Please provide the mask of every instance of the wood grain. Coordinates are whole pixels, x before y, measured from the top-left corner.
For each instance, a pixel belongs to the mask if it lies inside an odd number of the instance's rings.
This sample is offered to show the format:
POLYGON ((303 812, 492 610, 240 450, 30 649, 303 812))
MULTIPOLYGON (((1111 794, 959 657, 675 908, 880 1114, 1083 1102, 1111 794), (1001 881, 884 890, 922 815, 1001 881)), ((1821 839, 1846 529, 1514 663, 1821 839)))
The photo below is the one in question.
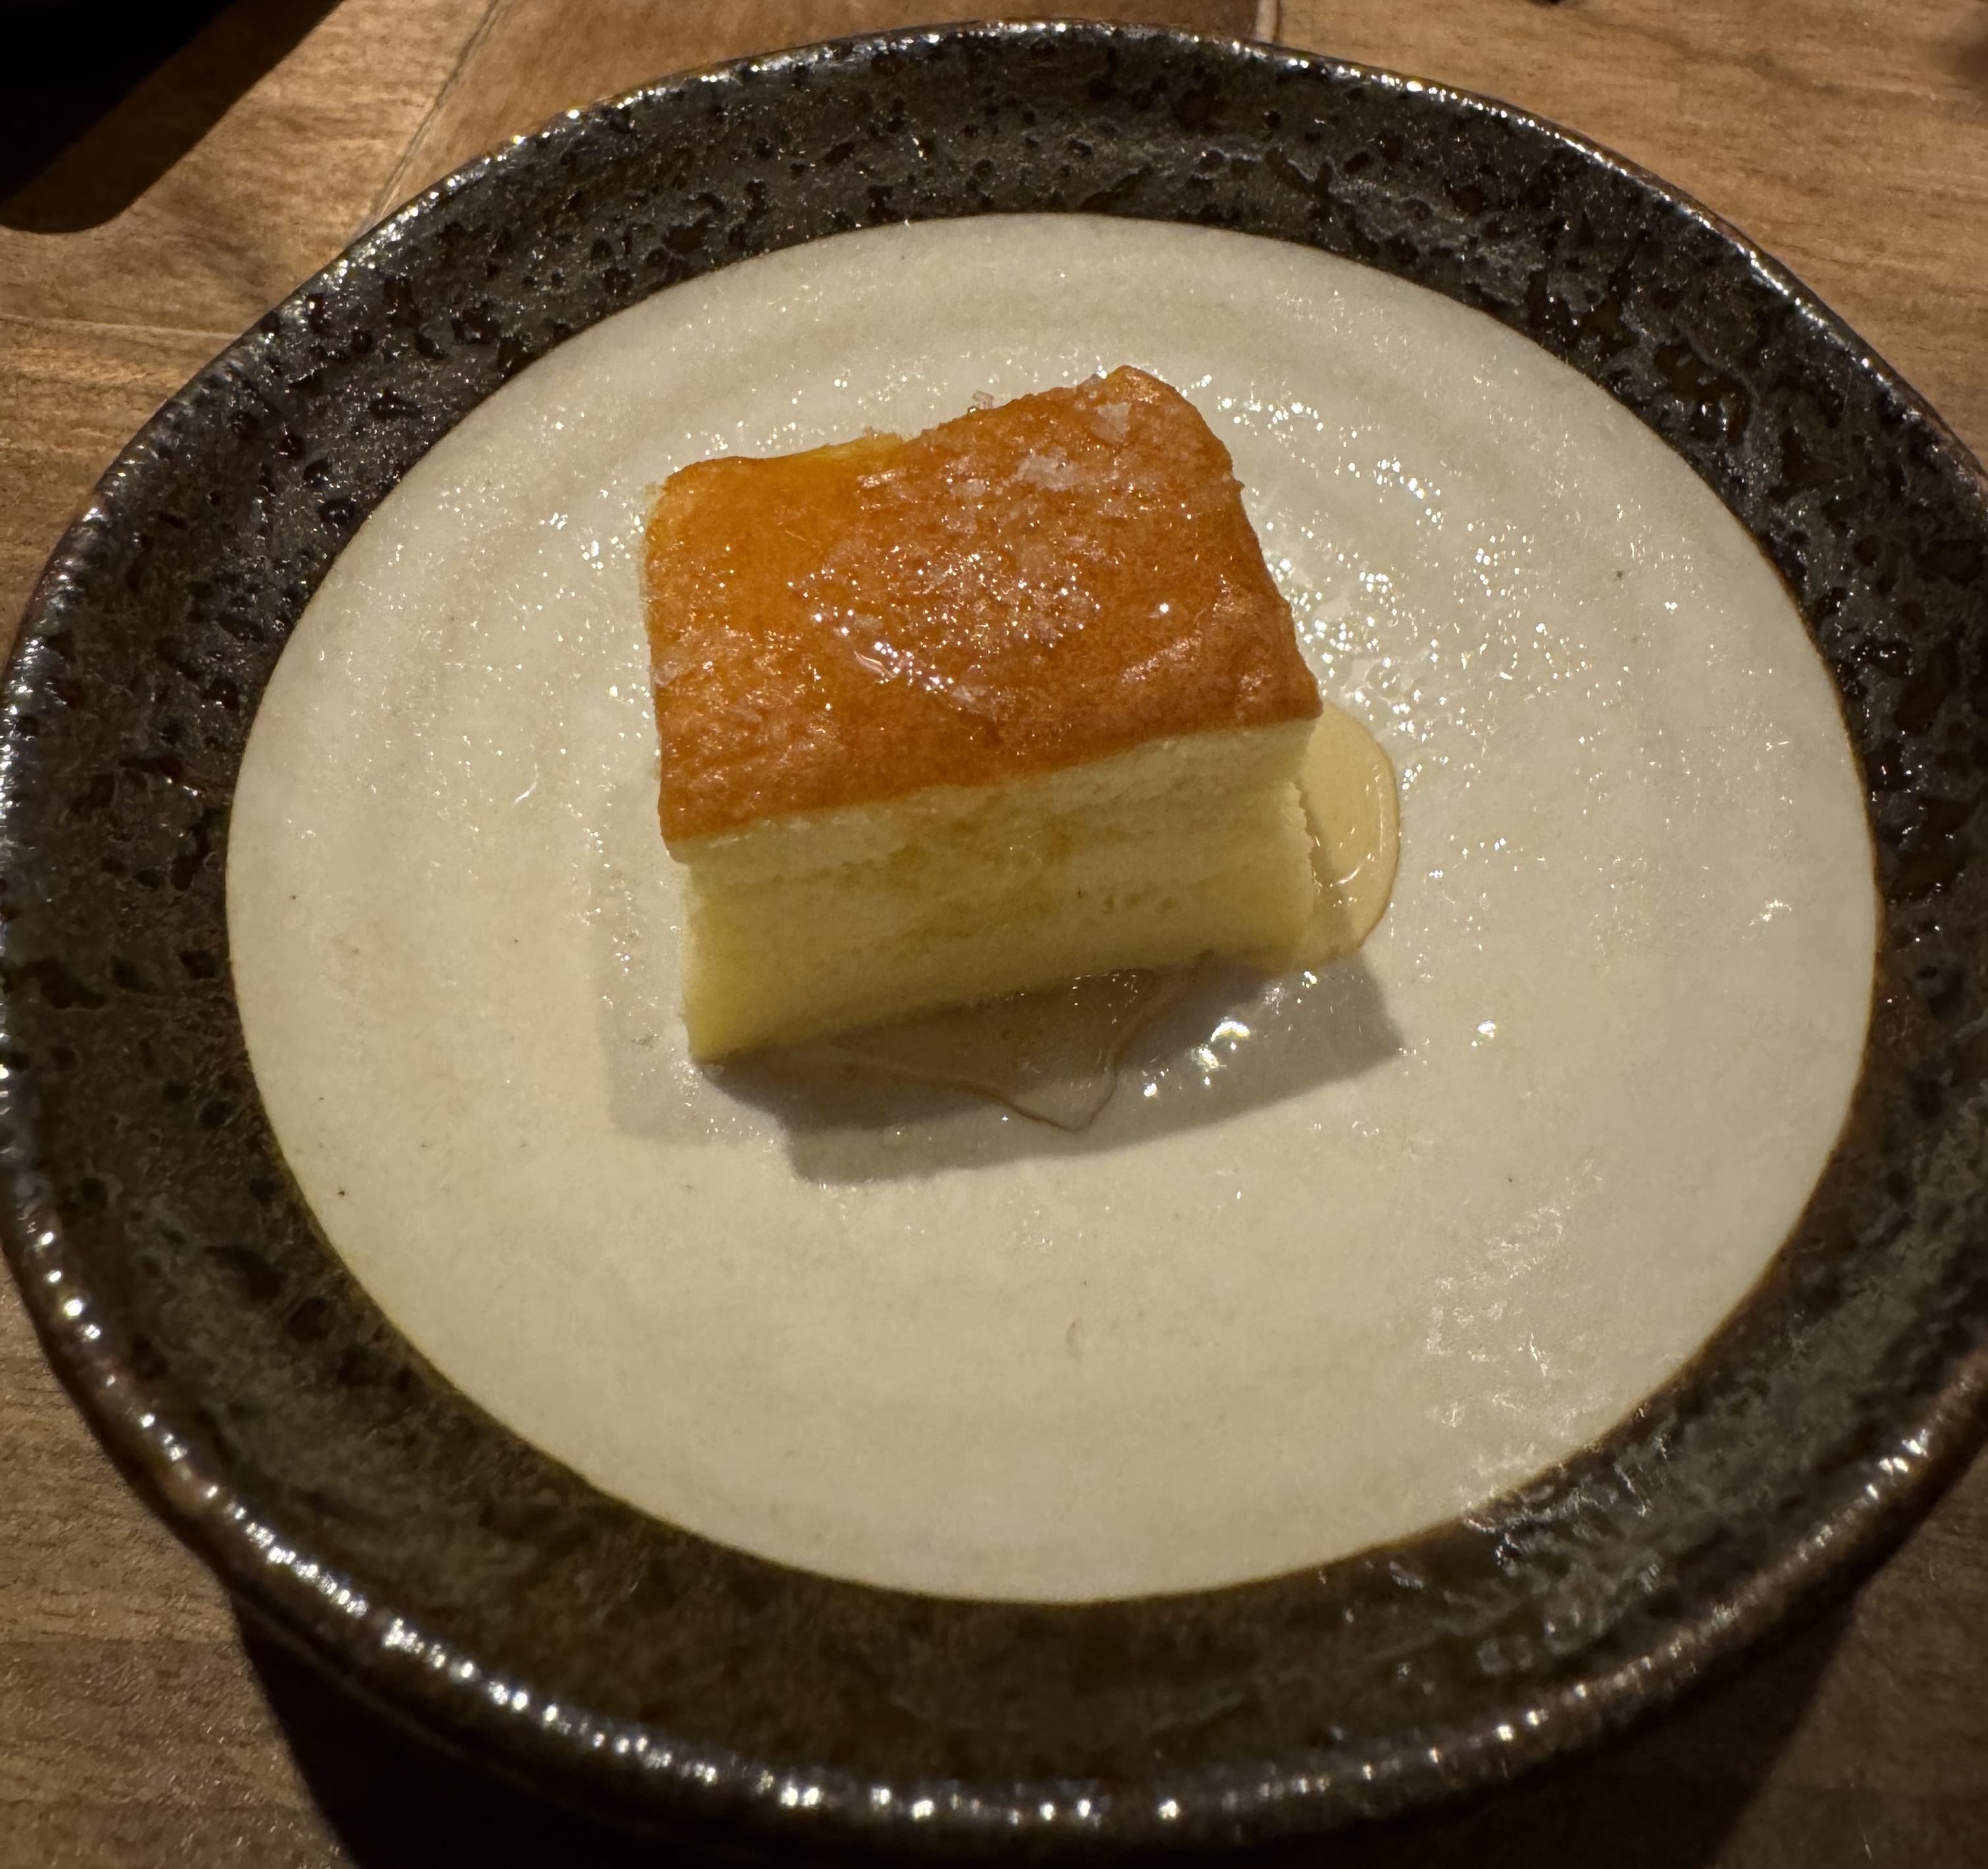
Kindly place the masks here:
POLYGON ((79 232, 49 235, 0 228, 0 634, 9 640, 39 565, 123 441, 161 401, 234 336, 343 247, 364 222, 383 177, 402 156, 489 8, 489 0, 345 0, 174 167, 115 221, 79 232))
MULTIPOLYGON (((563 0, 499 0, 422 130, 383 188, 377 207, 383 212, 472 157, 572 106, 621 93, 665 73, 688 69, 742 55, 931 21, 931 0, 715 0, 696 7, 657 7, 651 0, 600 0, 580 8, 563 0)), ((1163 24, 1234 37, 1249 34, 1256 22, 1256 0, 1075 0, 1067 6, 1024 3, 986 10, 1009 18, 1075 17, 1163 24)))
MULTIPOLYGON (((912 0, 345 0, 148 191, 104 227, 56 236, 0 231, 0 632, 9 632, 41 561, 117 447, 167 392, 377 214, 461 160, 572 105, 677 68, 938 14, 912 0)), ((252 1864, 274 1869, 651 1860, 425 1751, 238 1633, 221 1593, 121 1485, 42 1362, 15 1295, 0 1285, 0 1869, 252 1864)), ((1675 179, 1790 263, 1926 393, 1980 451, 1988 438, 1988 2, 1960 0, 1889 8, 1844 0, 1703 0, 1683 10, 1652 0, 1284 0, 1286 39, 1503 96, 1566 123, 1675 179)), ((1856 1600, 1618 1748, 1472 1809, 1352 1840, 1334 1860, 1372 1868, 1837 1869, 1964 1869, 1988 1856, 1988 1463, 1980 1464, 1856 1600)), ((1080 10, 1241 33, 1257 18, 1252 0, 1112 0, 1080 10)))
POLYGON ((334 255, 362 227, 380 182, 412 139, 488 8, 488 0, 344 0, 173 168, 115 221, 79 232, 47 235, 0 228, 0 314, 237 333, 334 255))
POLYGON ((0 316, 0 613, 8 638, 55 539, 83 506, 95 478, 163 398, 222 347, 233 333, 85 323, 69 319, 0 316))

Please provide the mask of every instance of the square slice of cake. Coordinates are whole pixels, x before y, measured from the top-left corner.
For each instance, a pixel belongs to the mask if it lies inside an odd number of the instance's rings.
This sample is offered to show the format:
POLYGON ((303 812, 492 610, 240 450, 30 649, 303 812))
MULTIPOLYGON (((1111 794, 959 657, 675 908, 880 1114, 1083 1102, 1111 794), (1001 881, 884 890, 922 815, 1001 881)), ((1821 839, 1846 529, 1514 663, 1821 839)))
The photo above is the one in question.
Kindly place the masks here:
POLYGON ((1212 952, 1275 968, 1290 960, 1317 901, 1310 835, 1297 782, 1320 697, 1246 515, 1227 451, 1185 397, 1146 373, 1127 369, 970 413, 909 439, 882 434, 784 458, 706 460, 670 477, 648 519, 644 589, 662 759, 661 817, 670 853, 688 867, 683 1009, 698 1057, 797 1042, 1112 969, 1180 965, 1212 952))

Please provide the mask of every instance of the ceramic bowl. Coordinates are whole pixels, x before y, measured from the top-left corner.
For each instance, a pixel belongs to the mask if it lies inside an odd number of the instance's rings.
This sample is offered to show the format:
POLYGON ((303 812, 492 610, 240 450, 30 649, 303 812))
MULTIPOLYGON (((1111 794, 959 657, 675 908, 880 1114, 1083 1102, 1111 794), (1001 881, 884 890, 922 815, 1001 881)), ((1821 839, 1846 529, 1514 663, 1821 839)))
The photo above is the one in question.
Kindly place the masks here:
POLYGON ((1052 1852, 1263 1841, 1423 1805, 1587 1744, 1663 1700, 1881 1553, 1976 1443, 1988 1342, 1988 866, 1976 852, 1988 738, 1988 519, 1980 469, 1899 377, 1782 269, 1675 191, 1581 140, 1499 104, 1298 52, 1145 31, 1036 24, 898 33, 718 68, 568 116, 438 184, 273 310, 166 404, 117 461, 40 581, 8 672, 0 737, 5 1246, 49 1354, 111 1453, 174 1529, 258 1616, 369 1698, 560 1796, 650 1829, 803 1848, 1052 1852), (567 336, 651 292, 746 257, 872 222, 1014 211, 1077 211, 1202 223, 1320 247, 1444 292, 1516 329, 1602 386, 1690 463, 1780 568, 1836 680, 1865 776, 1883 898, 1878 990, 1864 1073, 1838 1151, 1767 1278, 1686 1371, 1590 1451, 1462 1522, 1320 1569, 1202 1594, 1058 1607, 921 1598, 779 1568, 640 1516, 520 1441, 438 1379, 340 1266, 288 1177, 258 1098, 232 992, 222 882, 231 793, 259 697, 290 630, 343 543, 422 452, 510 376, 567 336))

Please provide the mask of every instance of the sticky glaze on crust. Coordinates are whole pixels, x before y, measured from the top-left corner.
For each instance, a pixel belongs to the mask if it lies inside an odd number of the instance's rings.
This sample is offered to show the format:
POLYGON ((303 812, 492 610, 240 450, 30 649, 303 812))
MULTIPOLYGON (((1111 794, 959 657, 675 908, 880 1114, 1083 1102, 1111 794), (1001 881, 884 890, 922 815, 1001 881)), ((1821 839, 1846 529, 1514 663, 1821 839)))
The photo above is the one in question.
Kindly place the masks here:
POLYGON ((1121 752, 1153 738, 1312 718, 1320 703, 1246 513, 1228 452, 1187 400, 1151 375, 1128 368, 967 414, 908 440, 884 434, 784 458, 708 460, 678 471, 661 489, 647 526, 645 585, 662 765, 661 817, 671 840, 710 835, 791 813, 886 800, 935 785, 983 786, 1121 752))

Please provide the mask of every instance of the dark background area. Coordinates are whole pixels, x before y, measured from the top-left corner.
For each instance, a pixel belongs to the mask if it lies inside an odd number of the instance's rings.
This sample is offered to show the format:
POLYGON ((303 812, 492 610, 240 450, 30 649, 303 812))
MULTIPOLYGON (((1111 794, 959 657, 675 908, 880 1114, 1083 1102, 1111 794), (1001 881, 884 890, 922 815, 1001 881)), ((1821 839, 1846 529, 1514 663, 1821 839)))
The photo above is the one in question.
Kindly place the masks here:
POLYGON ((110 220, 191 148, 236 98, 303 39, 336 0, 153 0, 152 5, 95 4, 90 0, 0 0, 0 225, 38 232, 73 232, 110 220))

